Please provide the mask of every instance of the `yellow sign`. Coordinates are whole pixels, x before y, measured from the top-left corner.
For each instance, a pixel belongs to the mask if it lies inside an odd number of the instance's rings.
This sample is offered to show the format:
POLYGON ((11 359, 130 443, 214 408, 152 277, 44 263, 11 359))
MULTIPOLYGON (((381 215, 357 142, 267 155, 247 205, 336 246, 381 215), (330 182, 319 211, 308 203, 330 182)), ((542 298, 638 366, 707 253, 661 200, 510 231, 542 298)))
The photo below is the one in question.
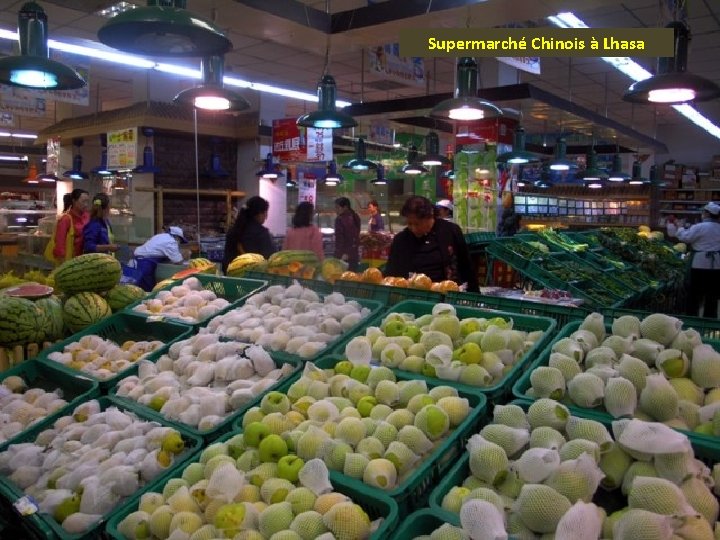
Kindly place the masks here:
POLYGON ((130 128, 123 130, 108 132, 107 137, 107 165, 109 169, 133 169, 137 164, 137 128, 130 128))

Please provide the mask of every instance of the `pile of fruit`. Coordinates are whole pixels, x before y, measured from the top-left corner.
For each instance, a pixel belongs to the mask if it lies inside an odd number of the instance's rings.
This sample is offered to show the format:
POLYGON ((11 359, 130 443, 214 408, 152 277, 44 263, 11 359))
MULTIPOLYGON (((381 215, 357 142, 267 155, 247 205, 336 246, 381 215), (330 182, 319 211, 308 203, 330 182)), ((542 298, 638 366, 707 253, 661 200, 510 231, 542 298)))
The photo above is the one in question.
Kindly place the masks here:
POLYGON ((244 406, 294 371, 292 364, 285 364, 279 369, 264 348, 236 342, 220 342, 217 334, 198 334, 189 339, 174 343, 166 354, 154 363, 147 361, 140 362, 138 375, 125 378, 118 383, 116 394, 136 401, 160 413, 168 420, 178 421, 203 431, 212 429, 230 415, 244 406))
POLYGON ((592 313, 586 318, 571 335, 555 342, 546 365, 536 367, 530 375, 531 388, 526 391, 530 397, 561 399, 579 407, 603 409, 616 418, 629 416, 662 422, 672 427, 720 436, 720 366, 720 355, 710 344, 703 344, 700 334, 692 329, 682 330, 682 322, 674 317, 658 313, 650 315, 641 320, 631 315, 621 316, 608 325, 600 313, 592 313))
POLYGON ((49 428, 39 433, 35 441, 12 445, 0 455, 0 472, 37 502, 40 512, 51 515, 68 533, 81 533, 91 528, 116 507, 170 467, 186 447, 182 436, 171 428, 139 419, 132 414, 110 406, 103 411, 98 401, 92 400, 77 407, 71 415, 61 417, 49 428))
POLYGON ((499 383, 524 356, 526 351, 544 335, 542 331, 526 332, 513 329, 513 321, 497 317, 488 319, 472 317, 461 319, 457 316, 455 308, 448 304, 436 304, 430 313, 418 317, 405 313, 390 313, 383 320, 380 327, 368 327, 364 336, 354 337, 346 346, 345 353, 350 361, 368 363, 373 360, 383 366, 479 387, 488 387, 499 383))
POLYGON ((5 378, 0 386, 0 437, 0 443, 4 443, 38 421, 55 412, 68 404, 64 399, 62 391, 58 389, 52 392, 48 392, 41 388, 31 388, 21 376, 10 376, 5 378))
POLYGON ((212 333, 239 341, 258 345, 273 351, 282 351, 305 358, 313 358, 343 334, 349 331, 370 315, 371 310, 354 300, 348 300, 340 293, 333 293, 322 298, 314 291, 295 283, 287 287, 278 285, 272 286, 249 297, 242 306, 213 319, 200 332, 212 333))
POLYGON ((242 424, 247 442, 261 440, 260 447, 247 450, 241 458, 256 467, 270 455, 281 457, 292 451, 303 460, 322 459, 330 469, 360 480, 371 486, 385 490, 392 490, 404 482, 420 463, 466 419, 472 410, 467 398, 460 397, 456 389, 446 386, 429 387, 424 380, 398 381, 391 369, 341 361, 332 369, 321 369, 307 362, 303 375, 284 393, 272 391, 264 396, 259 407, 253 407, 245 413, 242 424))
POLYGON ((16 276, 12 270, 0 275, 0 290, 13 286, 28 282, 32 282, 50 286, 54 286, 54 280, 53 276, 37 270, 31 270, 25 273, 22 277, 16 276))
POLYGON ((340 280, 376 284, 396 287, 429 290, 436 292, 444 292, 459 291, 459 287, 457 283, 451 280, 447 280, 440 282, 433 282, 427 275, 420 273, 412 274, 409 278, 397 277, 383 277, 382 272, 377 268, 369 268, 361 273, 347 271, 342 273, 339 278, 340 280))
POLYGON ((202 452, 198 461, 185 468, 180 476, 169 480, 160 492, 149 492, 142 495, 136 510, 125 517, 118 525, 118 531, 129 539, 155 539, 182 538, 205 539, 221 538, 262 539, 278 538, 295 539, 333 538, 345 540, 367 539, 379 523, 373 523, 360 505, 338 490, 328 481, 328 470, 324 463, 317 459, 306 462, 292 455, 280 457, 263 449, 272 442, 272 435, 258 442, 251 436, 239 434, 225 442, 212 444, 202 452), (258 456, 258 446, 262 447, 262 461, 258 456))
POLYGON ((183 281, 181 285, 177 285, 168 290, 158 291, 153 298, 146 299, 131 309, 138 313, 153 316, 160 316, 175 319, 193 324, 211 317, 226 308, 229 304, 228 300, 218 297, 213 291, 204 289, 202 283, 195 277, 189 277, 183 281))
POLYGON ((493 412, 493 421, 468 441, 469 474, 462 484, 451 488, 442 499, 442 509, 460 515, 462 530, 445 526, 445 538, 534 538, 545 535, 561 540, 609 538, 629 540, 713 539, 718 517, 718 485, 720 465, 711 470, 695 457, 693 449, 686 437, 661 424, 626 419, 612 422, 612 434, 602 423, 572 416, 564 405, 550 399, 541 399, 530 405, 527 411, 517 405, 497 405, 493 412), (604 491, 613 493, 613 506, 603 506, 603 497, 597 497, 604 491))
POLYGON ((65 346, 62 352, 56 351, 47 355, 48 360, 57 362, 71 369, 77 370, 100 380, 108 380, 130 367, 136 362, 164 345, 162 341, 129 341, 119 344, 96 335, 85 335, 77 341, 65 346))

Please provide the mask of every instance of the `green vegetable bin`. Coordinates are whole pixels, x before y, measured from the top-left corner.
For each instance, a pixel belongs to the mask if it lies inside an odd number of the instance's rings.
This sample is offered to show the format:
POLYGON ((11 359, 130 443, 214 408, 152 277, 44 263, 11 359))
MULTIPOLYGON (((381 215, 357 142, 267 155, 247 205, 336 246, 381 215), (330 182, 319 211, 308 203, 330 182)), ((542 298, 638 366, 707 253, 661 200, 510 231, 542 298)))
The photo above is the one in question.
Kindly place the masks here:
POLYGON ((145 415, 172 427, 181 428, 208 443, 213 441, 231 429, 234 421, 245 413, 249 408, 259 405, 265 394, 278 388, 287 380, 293 378, 300 369, 302 363, 293 358, 277 358, 272 352, 271 355, 278 369, 285 364, 291 365, 293 369, 291 373, 268 388, 252 400, 230 414, 221 422, 210 430, 201 431, 197 427, 193 427, 178 421, 167 419, 159 412, 130 398, 117 395, 118 386, 122 383, 121 379, 110 393, 114 400, 124 405, 128 410, 141 412, 145 415))
POLYGON ((403 520, 390 539, 393 540, 413 540, 418 537, 427 537, 438 528, 446 523, 459 527, 460 526, 459 519, 455 516, 442 514, 431 508, 426 508, 413 513, 403 520))
MULTIPOLYGON (((0 382, 11 376, 19 376, 25 381, 29 388, 40 388, 48 392, 52 392, 58 389, 62 392, 62 397, 68 403, 64 407, 44 417, 38 421, 53 421, 73 410, 79 404, 99 396, 100 392, 98 383, 89 377, 79 376, 70 376, 64 371, 59 369, 54 365, 44 364, 34 359, 22 363, 0 374, 0 382)), ((0 452, 5 450, 9 445, 14 444, 26 431, 34 426, 30 425, 17 435, 12 437, 0 444, 0 452)))
MULTIPOLYGON (((383 522, 375 532, 370 536, 370 540, 383 540, 389 537, 390 533, 397 526, 398 516, 398 509, 396 503, 390 498, 382 493, 369 493, 347 483, 342 475, 336 474, 331 471, 330 480, 335 490, 348 496, 366 511, 371 520, 383 518, 383 522)), ((174 469, 173 473, 150 485, 141 493, 137 494, 131 502, 113 514, 106 527, 106 535, 112 540, 127 540, 127 538, 119 532, 118 528, 123 519, 138 508, 140 498, 143 493, 156 492, 161 492, 166 483, 171 479, 181 477, 186 467, 192 462, 198 462, 201 454, 197 453, 190 462, 186 463, 181 467, 174 469)), ((242 431, 236 431, 226 434, 215 442, 219 443, 225 442, 242 431)))
MULTIPOLYGON (((122 512, 125 506, 137 498, 144 489, 120 502, 113 511, 103 516, 101 520, 83 533, 73 534, 66 532, 50 515, 37 513, 27 516, 20 516, 13 505, 24 496, 23 491, 8 478, 0 475, 0 514, 7 516, 12 516, 11 521, 23 530, 22 540, 30 538, 40 538, 62 540, 89 540, 98 538, 108 519, 117 513, 122 512)), ((147 485, 154 485, 168 478, 189 459, 195 455, 201 444, 201 440, 182 429, 178 429, 185 443, 185 449, 180 455, 175 457, 174 463, 163 473, 147 485)), ((52 427, 54 419, 46 419, 25 432, 17 441, 17 443, 33 442, 41 432, 52 427)), ((127 410, 122 404, 115 402, 112 398, 102 397, 98 399, 102 412, 110 407, 116 407, 121 410, 127 410)), ((136 415, 140 420, 155 421, 141 412, 127 411, 136 415)))
MULTIPOLYGON (((575 321, 566 325, 533 363, 530 367, 515 384, 513 388, 513 395, 517 398, 528 401, 535 401, 533 397, 526 394, 531 387, 530 376, 533 370, 539 367, 548 365, 553 345, 558 341, 569 336, 580 328, 581 321, 575 321)), ((602 407, 592 408, 585 408, 569 403, 564 402, 572 414, 601 422, 608 423, 615 419, 602 407)), ((720 438, 685 430, 673 428, 687 436, 693 444, 700 444, 709 445, 716 449, 714 461, 720 460, 720 438)), ((703 343, 712 345, 715 350, 720 352, 720 341, 710 340, 703 338, 703 343)), ((611 334, 611 324, 606 324, 606 333, 611 334)), ((684 329, 692 327, 683 325, 684 329)))
POLYGON ((72 377, 88 377, 98 382, 101 392, 105 393, 121 379, 137 372, 137 361, 111 378, 102 380, 90 374, 66 366, 48 358, 52 352, 63 352, 66 346, 78 342, 83 336, 97 335, 104 339, 113 341, 119 345, 126 341, 148 341, 159 340, 165 344, 145 357, 150 360, 165 352, 171 344, 190 335, 193 331, 189 326, 172 321, 155 322, 139 317, 120 312, 91 326, 40 352, 37 359, 41 363, 50 365, 72 377))
POLYGON ((266 281, 268 286, 275 285, 291 286, 295 280, 302 286, 313 290, 320 294, 328 294, 333 292, 333 286, 328 282, 315 279, 310 279, 298 278, 263 272, 248 272, 244 274, 243 279, 247 278, 266 281))
POLYGON ((226 307, 208 316, 193 322, 187 322, 179 320, 167 315, 142 313, 134 311, 135 307, 157 297, 159 291, 170 291, 173 287, 181 285, 184 280, 171 283, 165 287, 148 295, 143 299, 126 307, 122 312, 138 317, 156 319, 179 322, 196 328, 204 325, 210 319, 226 312, 241 304, 246 298, 268 286, 266 281, 251 279, 225 277, 199 273, 190 276, 185 279, 194 278, 199 280, 204 290, 212 291, 217 297, 226 299, 229 303, 226 307))
MULTIPOLYGON (((466 387, 457 389, 459 397, 468 399, 471 410, 463 422, 448 436, 439 443, 434 449, 400 485, 389 491, 385 491, 370 486, 359 480, 331 471, 331 477, 342 477, 347 485, 354 487, 357 491, 365 493, 368 498, 374 497, 379 493, 383 493, 392 498, 398 504, 400 516, 404 517, 417 508, 424 506, 432 488, 463 452, 468 438, 479 430, 486 420, 485 414, 487 401, 484 395, 473 388, 466 387)), ((315 362, 315 366, 322 369, 333 369, 336 364, 345 358, 339 355, 326 356, 315 362)), ((395 375, 398 381, 414 380, 419 378, 398 370, 395 375)), ((438 386, 448 386, 438 379, 428 379, 428 389, 438 386)), ((285 393, 300 375, 287 382, 277 391, 285 393)), ((236 432, 242 430, 242 419, 235 423, 236 432)))
MULTIPOLYGON (((515 313, 460 306, 455 306, 457 316, 461 319, 470 317, 479 318, 488 318, 501 317, 514 320, 513 328, 524 331, 543 331, 543 335, 515 364, 511 370, 494 385, 487 387, 475 387, 444 379, 426 377, 421 374, 396 369, 392 370, 405 377, 415 379, 422 379, 435 385, 441 384, 450 386, 470 392, 478 392, 484 395, 490 403, 496 403, 511 394, 512 384, 529 365, 550 340, 557 326, 553 318, 532 316, 515 313)), ((415 301, 411 300, 399 303, 370 322, 368 326, 379 326, 384 318, 392 313, 404 313, 411 314, 417 317, 431 313, 435 303, 415 301)), ((344 350, 336 349, 337 353, 344 354, 344 350)))
POLYGON ((380 302, 385 306, 392 306, 402 301, 409 300, 417 300, 435 302, 443 302, 444 293, 422 289, 399 287, 353 281, 337 280, 333 288, 348 297, 359 298, 369 298, 380 302))

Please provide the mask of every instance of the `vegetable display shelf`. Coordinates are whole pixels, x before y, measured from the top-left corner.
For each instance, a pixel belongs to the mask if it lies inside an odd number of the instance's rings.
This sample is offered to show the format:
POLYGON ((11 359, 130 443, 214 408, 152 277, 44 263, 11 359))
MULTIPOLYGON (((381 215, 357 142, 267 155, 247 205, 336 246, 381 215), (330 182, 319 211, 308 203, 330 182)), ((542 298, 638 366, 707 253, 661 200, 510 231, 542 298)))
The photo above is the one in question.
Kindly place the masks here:
MULTIPOLYGON (((400 517, 406 516, 416 508, 424 506, 432 488, 453 464, 464 450, 468 437, 479 430, 486 420, 486 397, 472 387, 465 387, 458 389, 459 397, 468 399, 470 411, 462 423, 436 445, 430 454, 418 464, 416 468, 395 488, 385 491, 369 486, 360 480, 358 480, 331 470, 331 480, 338 477, 343 479, 346 484, 365 494, 368 499, 380 494, 384 494, 392 498, 398 505, 400 517)), ((323 357, 315 362, 315 366, 322 369, 333 369, 336 364, 346 358, 337 354, 323 357)), ((395 371, 397 381, 408 381, 422 378, 410 373, 395 371)), ((298 375, 281 386, 278 391, 285 393, 300 376, 298 375)), ((451 386, 438 379, 429 379, 428 388, 439 386, 451 386)), ((235 431, 242 431, 242 418, 235 423, 235 431)))
MULTIPOLYGON (((278 388, 287 380, 293 378, 300 369, 301 362, 293 358, 277 358, 274 354, 270 354, 277 368, 281 368, 285 364, 291 365, 293 369, 291 373, 279 380, 226 417, 219 423, 211 429, 204 431, 179 421, 167 419, 159 412, 132 399, 117 395, 117 390, 122 381, 118 381, 117 385, 111 389, 110 394, 114 400, 124 405, 128 410, 141 412, 146 416, 173 427, 181 428, 208 443, 213 441, 232 429, 233 423, 249 409, 259 405, 265 394, 278 388)), ((154 362, 161 356, 157 355, 154 362)))
MULTIPOLYGON (((552 341, 515 384, 512 390, 515 397, 522 400, 531 402, 536 399, 526 393, 531 387, 530 376, 537 367, 548 366, 553 345, 558 341, 569 336, 579 329, 582 321, 575 321, 565 325, 552 341)), ((608 424, 615 420, 603 407, 591 408, 584 408, 568 402, 566 405, 572 414, 608 424)), ((716 437, 676 428, 672 428, 687 436, 692 443, 702 446, 711 446, 715 451, 715 460, 720 459, 720 440, 716 437)), ((703 343, 711 345, 716 351, 720 352, 720 341, 703 339, 703 343)), ((606 332, 610 335, 612 328, 611 324, 606 324, 606 332)), ((683 330, 693 327, 683 325, 683 330)))
POLYGON ((162 291, 168 291, 181 284, 183 280, 176 280, 159 290, 152 293, 141 300, 126 307, 122 312, 133 316, 151 319, 158 319, 173 321, 197 328, 203 325, 212 318, 222 314, 240 305, 246 298, 267 286, 267 281, 243 278, 234 278, 198 273, 191 276, 199 280, 204 290, 212 291, 217 297, 226 299, 229 303, 226 307, 206 317, 201 318, 194 322, 185 322, 168 315, 143 313, 134 311, 135 307, 157 297, 158 293, 162 291))
POLYGON ((137 362, 108 379, 101 379, 89 373, 71 368, 48 358, 52 352, 63 352, 66 346, 77 342, 84 336, 96 335, 114 342, 119 346, 126 341, 162 341, 163 345, 151 353, 145 356, 146 360, 164 353, 175 342, 188 336, 192 333, 192 328, 186 325, 171 321, 155 322, 142 318, 119 312, 41 351, 37 357, 37 361, 49 365, 71 377, 87 377, 97 381, 101 391, 105 393, 121 379, 137 373, 137 362))
POLYGON ((431 508, 426 508, 415 512, 403 520, 390 538, 390 540, 413 540, 419 537, 425 537, 429 538, 431 533, 446 523, 460 527, 459 518, 439 512, 431 508))
MULTIPOLYGON (((126 505, 138 499, 141 494, 150 486, 163 482, 171 476, 175 470, 196 454, 201 445, 201 440, 182 429, 178 429, 185 445, 183 452, 176 457, 174 463, 164 472, 137 492, 118 504, 112 511, 104 515, 100 521, 82 533, 75 534, 69 533, 49 515, 37 512, 30 515, 23 516, 19 515, 14 504, 25 496, 23 490, 6 477, 0 475, 0 515, 13 516, 12 521, 23 530, 22 540, 36 539, 69 540, 89 540, 98 538, 110 518, 117 513, 122 512, 126 505)), ((41 432, 52 427, 54 420, 47 419, 35 425, 22 436, 18 442, 33 442, 41 432)), ((101 411, 105 411, 108 407, 114 407, 135 415, 141 420, 155 421, 141 413, 127 410, 123 405, 108 397, 102 397, 98 399, 101 411)))
MULTIPOLYGON (((100 395, 99 384, 91 378, 76 375, 72 376, 54 366, 41 363, 36 360, 28 360, 0 374, 0 383, 10 376, 19 376, 24 380, 28 388, 40 388, 48 392, 52 392, 58 389, 62 392, 62 398, 68 403, 63 407, 39 420, 53 421, 66 414, 80 404, 100 395)), ((34 427, 30 425, 24 430, 0 444, 0 452, 24 436, 25 431, 34 427)))
POLYGON ((367 298, 381 302, 385 306, 392 306, 404 300, 416 300, 436 302, 443 302, 443 293, 420 289, 389 286, 362 282, 339 280, 334 283, 334 290, 340 292, 349 297, 360 298, 367 298))
MULTIPOLYGON (((382 517, 382 523, 374 533, 370 536, 370 540, 385 540, 396 527, 398 522, 398 506, 389 496, 363 485, 359 486, 348 483, 345 476, 330 471, 330 481, 336 491, 346 495, 365 510, 372 521, 382 517)), ((123 519, 138 509, 140 497, 143 493, 156 492, 161 493, 165 485, 170 479, 182 477, 184 470, 191 464, 199 461, 200 451, 192 459, 185 462, 183 466, 174 469, 172 474, 164 476, 161 480, 154 482, 134 497, 132 501, 114 513, 107 523, 106 534, 111 540, 127 540, 127 537, 120 533, 118 529, 123 519)), ((227 441, 236 435, 241 434, 242 430, 237 430, 224 436, 214 442, 222 443, 227 441)))
MULTIPOLYGON (((466 451, 453 467, 441 480, 430 496, 429 501, 431 512, 440 519, 453 524, 459 523, 459 515, 442 508, 442 501, 453 487, 461 486, 466 478, 471 475, 469 464, 469 453, 466 451)), ((619 490, 607 491, 599 487, 591 501, 605 510, 608 515, 627 506, 627 500, 619 490)), ((695 441, 690 440, 696 458, 702 461, 711 467, 720 459, 720 445, 707 440, 695 441)), ((509 403, 522 407, 526 412, 533 401, 527 399, 516 399, 509 403)), ((594 418, 603 424, 612 433, 611 421, 594 418)), ((489 411, 489 416, 492 417, 492 411, 489 411)))

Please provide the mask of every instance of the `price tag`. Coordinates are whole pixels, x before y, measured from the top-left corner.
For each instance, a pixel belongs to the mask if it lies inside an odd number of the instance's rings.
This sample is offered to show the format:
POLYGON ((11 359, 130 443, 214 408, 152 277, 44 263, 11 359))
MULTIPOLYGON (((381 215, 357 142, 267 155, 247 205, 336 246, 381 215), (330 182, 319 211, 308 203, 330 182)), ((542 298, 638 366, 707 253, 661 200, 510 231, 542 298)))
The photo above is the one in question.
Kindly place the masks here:
POLYGON ((147 322, 163 322, 165 319, 165 317, 161 315, 153 315, 147 317, 147 322))
POLYGON ((37 502, 30 496, 24 496, 16 501, 13 505, 17 511, 21 516, 29 516, 35 514, 39 509, 37 502))

